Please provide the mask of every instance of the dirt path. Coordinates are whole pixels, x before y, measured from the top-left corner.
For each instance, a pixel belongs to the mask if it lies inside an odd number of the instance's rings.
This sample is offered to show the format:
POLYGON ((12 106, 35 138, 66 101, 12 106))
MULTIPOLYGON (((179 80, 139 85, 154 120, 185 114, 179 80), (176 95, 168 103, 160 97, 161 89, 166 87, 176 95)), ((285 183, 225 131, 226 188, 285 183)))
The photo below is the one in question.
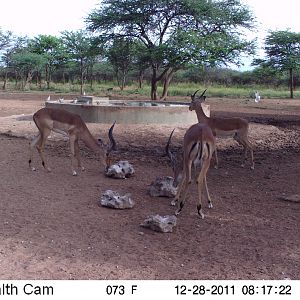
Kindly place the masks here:
MULTIPOLYGON (((218 141, 220 155, 220 170, 209 169, 208 182, 214 203, 214 209, 204 208, 205 220, 199 219, 196 212, 196 187, 192 187, 190 198, 178 220, 178 224, 173 233, 167 234, 156 233, 138 226, 150 214, 173 214, 174 208, 170 206, 170 198, 151 198, 148 194, 149 185, 157 176, 172 175, 167 158, 163 156, 165 142, 173 126, 142 125, 116 126, 115 136, 120 146, 113 159, 128 159, 136 168, 136 176, 126 180, 114 180, 104 177, 98 165, 96 156, 81 144, 81 152, 87 171, 76 177, 70 176, 70 166, 68 142, 54 135, 50 140, 45 151, 53 172, 49 174, 42 170, 36 153, 34 161, 39 171, 31 172, 28 167, 28 141, 36 132, 34 125, 26 116, 20 118, 20 114, 30 114, 42 106, 44 95, 15 95, 0 94, 0 188, 1 192, 0 209, 0 279, 286 279, 300 279, 300 204, 279 200, 283 196, 300 194, 300 107, 298 102, 281 101, 277 106, 268 99, 263 104, 265 108, 253 108, 254 104, 248 104, 241 101, 238 106, 232 101, 221 102, 217 99, 211 99, 212 109, 217 114, 242 114, 252 120, 250 136, 255 146, 256 169, 240 168, 242 150, 234 142, 226 140, 218 141), (122 193, 131 193, 136 205, 133 209, 124 211, 107 209, 97 205, 101 194, 108 189, 114 189, 122 193)), ((174 149, 178 150, 185 130, 185 126, 178 127, 174 139, 174 149)), ((87 124, 94 134, 100 133, 102 137, 106 135, 107 125, 87 124)))

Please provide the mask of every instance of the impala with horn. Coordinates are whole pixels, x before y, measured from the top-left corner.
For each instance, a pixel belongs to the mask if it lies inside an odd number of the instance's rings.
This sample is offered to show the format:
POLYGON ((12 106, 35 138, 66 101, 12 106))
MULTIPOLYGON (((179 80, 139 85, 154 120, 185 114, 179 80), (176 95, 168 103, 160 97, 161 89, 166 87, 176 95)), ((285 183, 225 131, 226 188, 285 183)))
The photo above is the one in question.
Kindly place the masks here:
MULTIPOLYGON (((191 102, 188 110, 195 110, 196 112, 199 123, 203 123, 208 125, 212 130, 214 135, 217 136, 227 135, 229 134, 240 144, 244 147, 244 160, 241 166, 244 166, 247 158, 247 151, 249 150, 251 157, 251 169, 255 169, 254 168, 253 147, 248 138, 249 124, 247 120, 242 118, 236 117, 225 118, 217 117, 207 117, 204 112, 202 106, 206 99, 205 93, 206 89, 200 96, 196 96, 198 89, 191 97, 191 102)), ((218 162, 217 151, 215 151, 215 155, 216 163, 215 167, 218 168, 218 162)))
POLYGON ((202 209, 202 198, 203 184, 204 186, 208 202, 208 207, 212 209, 212 201, 208 191, 206 175, 210 165, 211 158, 215 149, 215 138, 211 129, 208 125, 199 123, 198 123, 191 126, 186 132, 184 136, 183 147, 183 160, 182 177, 178 187, 177 193, 174 200, 174 204, 178 201, 178 208, 175 213, 177 215, 180 213, 184 205, 188 190, 188 188, 192 181, 192 166, 199 166, 195 171, 196 182, 198 187, 198 197, 197 210, 200 217, 205 218, 202 209))
POLYGON ((109 166, 110 160, 109 156, 110 152, 116 148, 116 143, 113 137, 113 130, 115 123, 110 127, 108 135, 109 135, 110 144, 106 145, 101 139, 95 139, 80 116, 61 109, 51 108, 42 108, 33 115, 33 119, 39 131, 39 133, 30 144, 30 151, 29 166, 34 172, 35 168, 31 166, 33 153, 33 148, 36 147, 41 158, 43 167, 50 172, 51 170, 46 163, 44 155, 44 149, 46 141, 51 132, 51 131, 69 136, 71 155, 71 163, 72 175, 76 177, 77 173, 75 166, 77 161, 78 168, 80 168, 83 172, 84 168, 81 164, 78 141, 80 140, 84 142, 86 146, 95 152, 100 154, 101 162, 106 169, 109 166))

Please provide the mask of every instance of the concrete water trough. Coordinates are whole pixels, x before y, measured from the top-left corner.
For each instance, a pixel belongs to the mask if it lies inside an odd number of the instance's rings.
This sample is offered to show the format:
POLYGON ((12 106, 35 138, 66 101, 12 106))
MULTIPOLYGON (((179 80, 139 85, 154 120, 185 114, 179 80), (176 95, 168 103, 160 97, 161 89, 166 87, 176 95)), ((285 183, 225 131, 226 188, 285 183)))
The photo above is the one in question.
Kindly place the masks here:
MULTIPOLYGON (((77 100, 68 100, 46 101, 46 107, 50 107, 63 109, 81 116, 85 122, 96 123, 106 123, 110 124, 116 120, 120 124, 189 124, 193 124, 198 122, 195 111, 189 111, 188 103, 180 102, 169 102, 129 100, 110 100, 107 98, 85 96, 75 99, 77 100)), ((205 113, 209 116, 209 106, 205 104, 204 109, 205 113)))

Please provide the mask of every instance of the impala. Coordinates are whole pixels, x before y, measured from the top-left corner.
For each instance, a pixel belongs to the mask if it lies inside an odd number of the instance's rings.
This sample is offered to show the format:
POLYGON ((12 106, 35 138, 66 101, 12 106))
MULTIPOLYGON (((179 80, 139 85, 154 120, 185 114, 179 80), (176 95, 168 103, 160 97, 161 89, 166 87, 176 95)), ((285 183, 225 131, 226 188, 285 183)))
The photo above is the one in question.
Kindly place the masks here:
POLYGON ((46 141, 52 130, 53 131, 68 136, 69 138, 71 154, 71 167, 73 176, 77 175, 75 168, 76 161, 79 168, 84 172, 84 168, 81 164, 78 141, 81 140, 85 143, 85 145, 95 152, 100 154, 100 158, 103 165, 107 168, 109 164, 109 153, 116 148, 116 144, 112 134, 115 123, 114 123, 109 130, 110 145, 106 145, 102 140, 95 139, 80 116, 61 109, 51 108, 42 108, 33 115, 33 119, 39 131, 39 133, 30 144, 30 151, 29 166, 34 172, 35 168, 31 166, 33 153, 33 148, 36 147, 41 158, 43 167, 50 172, 51 170, 46 164, 44 156, 44 149, 46 141))
POLYGON ((207 185, 206 175, 210 165, 211 158, 215 149, 215 138, 209 126, 205 124, 198 123, 191 126, 186 132, 184 136, 183 147, 183 161, 182 178, 178 187, 177 193, 173 202, 178 202, 178 208, 175 213, 177 215, 180 213, 184 205, 189 185, 191 184, 192 178, 192 165, 199 165, 198 171, 199 173, 196 180, 198 188, 198 199, 197 210, 200 217, 205 218, 202 209, 202 196, 203 184, 205 188, 209 208, 212 208, 212 204, 207 185))
MULTIPOLYGON (((248 138, 249 125, 248 121, 242 118, 236 117, 227 118, 215 117, 207 117, 204 112, 202 107, 202 103, 207 99, 205 95, 206 89, 200 96, 196 97, 196 93, 200 90, 197 90, 191 97, 192 100, 189 107, 189 110, 195 110, 196 112, 199 123, 203 123, 208 125, 212 130, 214 135, 217 136, 227 135, 230 134, 240 144, 244 147, 244 161, 242 164, 243 167, 247 158, 247 150, 251 151, 250 152, 251 158, 251 169, 255 169, 254 168, 253 148, 248 138)), ((215 151, 215 167, 218 168, 218 162, 217 151, 215 151)))

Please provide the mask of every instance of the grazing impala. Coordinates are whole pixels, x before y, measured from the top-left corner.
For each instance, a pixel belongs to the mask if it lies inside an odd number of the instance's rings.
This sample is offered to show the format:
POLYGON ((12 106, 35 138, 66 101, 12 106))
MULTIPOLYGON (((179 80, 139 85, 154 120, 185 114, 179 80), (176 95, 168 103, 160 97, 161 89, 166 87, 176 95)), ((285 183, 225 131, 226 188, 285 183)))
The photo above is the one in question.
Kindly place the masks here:
MULTIPOLYGON (((248 139, 248 135, 249 125, 248 121, 244 119, 236 117, 227 118, 213 117, 207 117, 204 112, 201 104, 206 101, 206 96, 204 96, 206 90, 199 96, 196 97, 196 93, 200 90, 197 90, 191 97, 192 100, 189 107, 190 111, 195 110, 196 112, 199 123, 203 123, 208 125, 212 129, 214 136, 220 136, 224 135, 229 134, 240 144, 244 147, 244 161, 242 164, 243 167, 247 158, 247 150, 249 150, 251 155, 251 169, 255 169, 254 168, 253 148, 248 139)), ((217 151, 215 151, 215 155, 216 163, 215 167, 218 168, 218 162, 217 151)))
POLYGON ((41 158, 43 167, 50 172, 50 168, 46 164, 44 156, 44 147, 47 139, 51 132, 52 131, 68 136, 69 138, 71 154, 71 163, 72 175, 76 176, 77 174, 75 169, 76 159, 77 161, 78 167, 84 170, 84 168, 81 164, 80 158, 78 141, 81 140, 92 150, 100 154, 101 161, 107 169, 109 162, 109 153, 115 149, 116 144, 112 134, 115 123, 110 128, 109 132, 110 146, 106 145, 100 140, 96 140, 92 135, 84 122, 80 116, 61 109, 51 108, 42 108, 33 115, 33 119, 39 131, 39 133, 30 144, 30 151, 29 166, 34 172, 35 168, 31 167, 32 160, 33 148, 36 147, 41 158))
POLYGON ((192 165, 201 165, 198 169, 199 173, 196 180, 198 187, 198 199, 197 210, 200 217, 205 218, 202 209, 202 194, 203 186, 204 184, 209 208, 212 208, 212 204, 207 185, 206 175, 210 165, 210 161, 214 151, 215 151, 215 138, 209 126, 205 124, 198 123, 191 126, 186 132, 184 136, 183 147, 183 160, 182 179, 180 182, 177 193, 175 197, 175 202, 178 202, 178 208, 175 213, 177 215, 180 213, 184 205, 188 188, 192 180, 192 165))

